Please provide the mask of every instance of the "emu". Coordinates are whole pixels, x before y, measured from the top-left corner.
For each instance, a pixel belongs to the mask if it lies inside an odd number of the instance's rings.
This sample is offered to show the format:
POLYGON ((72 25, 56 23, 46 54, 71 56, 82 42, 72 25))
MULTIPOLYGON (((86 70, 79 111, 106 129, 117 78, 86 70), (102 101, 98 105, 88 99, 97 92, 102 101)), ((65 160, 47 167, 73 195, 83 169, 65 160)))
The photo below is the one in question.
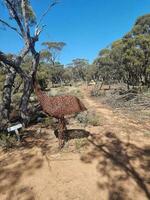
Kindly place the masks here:
POLYGON ((65 116, 68 115, 79 113, 84 111, 87 110, 87 109, 81 101, 77 97, 69 95, 60 96, 48 97, 46 93, 42 91, 40 86, 39 85, 36 80, 36 78, 34 78, 33 81, 33 85, 35 93, 39 102, 41 106, 43 111, 50 116, 55 118, 58 119, 58 132, 59 148, 62 148, 64 145, 64 138, 65 130, 67 130, 65 116))

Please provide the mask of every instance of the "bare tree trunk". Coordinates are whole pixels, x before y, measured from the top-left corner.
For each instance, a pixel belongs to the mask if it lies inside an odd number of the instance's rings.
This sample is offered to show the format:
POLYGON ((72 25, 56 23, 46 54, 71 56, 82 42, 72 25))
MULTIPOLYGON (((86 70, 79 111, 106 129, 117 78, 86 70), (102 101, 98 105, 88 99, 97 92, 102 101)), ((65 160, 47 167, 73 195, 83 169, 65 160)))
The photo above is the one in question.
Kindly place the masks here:
POLYGON ((23 94, 21 98, 20 107, 19 105, 20 110, 20 114, 23 121, 24 125, 27 125, 29 123, 30 119, 28 111, 28 105, 30 96, 32 92, 32 77, 29 77, 25 79, 24 82, 23 94))
POLYGON ((14 83, 14 80, 16 76, 16 72, 15 71, 11 66, 6 76, 6 78, 3 89, 2 99, 1 114, 1 123, 5 121, 6 122, 8 122, 9 118, 10 111, 11 99, 12 88, 14 83))
POLYGON ((30 96, 33 90, 33 75, 35 75, 37 70, 37 68, 39 64, 39 53, 34 52, 32 66, 32 71, 30 76, 26 77, 26 79, 24 79, 24 86, 23 93, 20 104, 19 109, 20 107, 20 114, 22 119, 25 126, 29 124, 30 118, 28 110, 28 105, 30 96))

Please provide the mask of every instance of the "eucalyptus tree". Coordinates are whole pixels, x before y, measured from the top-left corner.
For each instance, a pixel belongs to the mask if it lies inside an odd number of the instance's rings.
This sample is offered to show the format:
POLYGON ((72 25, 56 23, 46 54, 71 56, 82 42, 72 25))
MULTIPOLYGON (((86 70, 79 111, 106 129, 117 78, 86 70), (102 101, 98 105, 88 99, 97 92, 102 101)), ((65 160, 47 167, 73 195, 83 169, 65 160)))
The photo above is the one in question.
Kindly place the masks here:
POLYGON ((145 15, 141 17, 140 17, 136 20, 135 24, 130 32, 123 37, 124 52, 123 56, 124 60, 124 64, 126 65, 126 69, 129 73, 130 79, 133 85, 136 84, 136 85, 142 82, 143 85, 147 85, 150 86, 150 13, 149 15, 145 15))
POLYGON ((66 44, 63 42, 52 42, 46 41, 48 42, 43 42, 42 45, 46 48, 42 51, 42 55, 41 53, 43 59, 47 59, 45 60, 54 66, 56 61, 58 58, 60 53, 66 44))
POLYGON ((113 59, 112 61, 110 54, 111 56, 111 50, 108 48, 104 49, 102 49, 99 53, 98 57, 95 59, 94 64, 96 65, 97 71, 98 76, 100 81, 107 83, 110 83, 112 79, 113 71, 113 59))
POLYGON ((88 60, 79 58, 75 58, 77 59, 73 59, 71 64, 69 65, 72 67, 73 79, 76 81, 86 81, 86 79, 87 69, 89 65, 88 60))
POLYGON ((96 82, 98 82, 100 78, 100 77, 97 66, 95 65, 97 64, 92 63, 94 64, 89 64, 87 68, 86 77, 88 83, 93 80, 96 82))
POLYGON ((96 65, 96 69, 95 70, 101 79, 106 81, 111 80, 123 81, 125 84, 126 82, 128 89, 131 84, 133 86, 142 84, 150 87, 150 14, 149 14, 138 18, 135 23, 130 32, 129 32, 122 38, 112 43, 110 47, 105 49, 102 49, 99 54, 97 58, 95 59, 94 64, 96 65))
POLYGON ((67 66, 65 68, 64 66, 63 75, 62 73, 62 78, 65 84, 66 83, 70 83, 70 85, 73 80, 73 77, 72 68, 71 68, 67 66))
POLYGON ((125 82, 126 78, 126 74, 123 63, 123 43, 122 39, 120 39, 116 41, 111 44, 111 49, 110 56, 111 58, 113 63, 112 64, 112 73, 113 79, 119 82, 125 82))
POLYGON ((53 84, 58 84, 58 83, 62 84, 63 83, 63 79, 64 67, 61 63, 57 62, 56 61, 54 67, 53 64, 50 68, 50 80, 51 80, 53 84))
MULTIPOLYGON (((45 63, 45 64, 49 69, 49 78, 52 82, 53 83, 62 83, 63 79, 64 67, 58 60, 59 60, 59 56, 62 50, 66 44, 63 42, 51 42, 47 41, 42 43, 42 44, 45 48, 41 51, 41 62, 45 63)), ((44 64, 43 66, 43 71, 44 69, 44 64)))

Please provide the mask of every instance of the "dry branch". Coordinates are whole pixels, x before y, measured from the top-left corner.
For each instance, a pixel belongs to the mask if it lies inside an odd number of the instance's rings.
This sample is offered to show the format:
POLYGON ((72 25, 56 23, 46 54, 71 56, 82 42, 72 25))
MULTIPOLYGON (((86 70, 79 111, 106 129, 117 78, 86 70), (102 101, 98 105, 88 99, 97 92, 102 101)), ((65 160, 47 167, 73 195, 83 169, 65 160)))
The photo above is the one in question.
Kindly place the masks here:
POLYGON ((53 7, 60 2, 56 0, 54 2, 50 3, 47 9, 42 15, 40 18, 40 19, 36 27, 39 28, 40 25, 44 18, 51 9, 53 7))
POLYGON ((22 38, 22 34, 18 31, 18 29, 9 24, 5 21, 1 19, 0 18, 0 22, 4 25, 8 27, 14 31, 17 32, 22 38))
POLYGON ((25 31, 21 22, 21 20, 20 20, 16 10, 13 6, 11 2, 9 0, 5 0, 10 9, 13 14, 15 20, 18 25, 19 28, 23 36, 24 38, 25 36, 25 31))

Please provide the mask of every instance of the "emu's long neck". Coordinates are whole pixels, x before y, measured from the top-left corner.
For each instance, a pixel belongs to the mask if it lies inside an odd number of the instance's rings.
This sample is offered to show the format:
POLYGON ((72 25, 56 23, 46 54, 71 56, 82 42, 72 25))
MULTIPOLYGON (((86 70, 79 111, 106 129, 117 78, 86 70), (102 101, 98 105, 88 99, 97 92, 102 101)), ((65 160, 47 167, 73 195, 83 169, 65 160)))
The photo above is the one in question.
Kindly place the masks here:
POLYGON ((34 83, 34 87, 35 93, 37 97, 40 102, 41 103, 47 95, 41 90, 40 86, 37 82, 36 80, 34 83))

